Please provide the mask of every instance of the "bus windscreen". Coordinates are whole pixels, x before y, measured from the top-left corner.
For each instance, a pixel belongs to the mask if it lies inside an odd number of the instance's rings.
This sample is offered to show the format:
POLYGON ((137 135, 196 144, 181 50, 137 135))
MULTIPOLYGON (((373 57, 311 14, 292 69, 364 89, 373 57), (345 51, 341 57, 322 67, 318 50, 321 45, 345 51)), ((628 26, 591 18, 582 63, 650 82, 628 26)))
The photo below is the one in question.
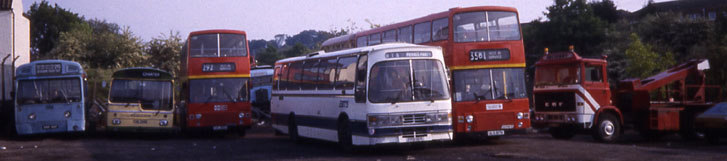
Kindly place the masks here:
POLYGON ((63 78, 61 79, 47 79, 25 80, 20 80, 18 83, 18 105, 36 104, 59 103, 65 103, 80 102, 82 98, 80 78, 63 78))
POLYGON ((143 109, 150 110, 172 110, 172 90, 170 81, 137 80, 116 79, 112 81, 112 85, 110 93, 110 101, 117 103, 141 103, 143 109))

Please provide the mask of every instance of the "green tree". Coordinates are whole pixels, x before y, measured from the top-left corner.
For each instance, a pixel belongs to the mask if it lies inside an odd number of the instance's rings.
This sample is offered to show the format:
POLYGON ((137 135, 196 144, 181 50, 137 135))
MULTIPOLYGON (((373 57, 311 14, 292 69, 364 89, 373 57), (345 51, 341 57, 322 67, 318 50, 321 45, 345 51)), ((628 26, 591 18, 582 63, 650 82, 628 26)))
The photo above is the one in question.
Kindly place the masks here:
POLYGON ((163 34, 157 37, 151 39, 145 46, 145 53, 147 56, 147 62, 151 64, 151 66, 165 70, 170 72, 176 76, 180 69, 181 59, 181 51, 183 44, 182 39, 179 32, 174 32, 170 31, 169 35, 163 34))
POLYGON ((274 45, 270 45, 261 52, 258 53, 255 58, 256 58, 258 64, 261 65, 273 65, 275 62, 276 61, 283 58, 283 57, 276 52, 278 52, 277 48, 274 45))
POLYGON ((630 38, 631 42, 626 50, 625 54, 629 61, 629 64, 626 69, 627 74, 632 77, 645 78, 650 76, 665 69, 666 69, 674 64, 674 59, 672 54, 668 53, 662 56, 658 54, 653 51, 651 46, 643 43, 639 37, 635 33, 631 33, 630 38))
POLYGON ((555 5, 547 7, 548 13, 545 14, 549 21, 544 23, 539 30, 542 34, 547 34, 547 36, 543 37, 541 43, 547 47, 551 47, 555 51, 565 51, 569 45, 574 45, 577 53, 586 56, 597 56, 601 54, 599 49, 594 48, 604 40, 605 36, 605 31, 607 24, 602 20, 594 15, 593 10, 587 3, 586 0, 555 0, 555 5))
POLYGON ((78 15, 60 7, 57 4, 51 5, 46 1, 44 0, 39 3, 35 1, 25 13, 30 20, 31 58, 33 60, 47 58, 50 51, 53 50, 60 41, 61 32, 67 32, 71 30, 75 27, 78 27, 80 23, 83 23, 83 18, 78 15))
POLYGON ((143 43, 130 31, 128 27, 114 31, 94 29, 90 24, 96 23, 95 27, 102 26, 113 26, 116 24, 111 24, 104 21, 95 20, 91 20, 92 23, 81 23, 77 24, 69 31, 65 32, 61 32, 59 42, 56 46, 45 58, 64 59, 76 61, 82 64, 87 69, 92 68, 113 69, 125 67, 130 67, 144 64, 145 58, 142 53, 143 47, 143 43), (101 23, 105 25, 97 25, 101 23))

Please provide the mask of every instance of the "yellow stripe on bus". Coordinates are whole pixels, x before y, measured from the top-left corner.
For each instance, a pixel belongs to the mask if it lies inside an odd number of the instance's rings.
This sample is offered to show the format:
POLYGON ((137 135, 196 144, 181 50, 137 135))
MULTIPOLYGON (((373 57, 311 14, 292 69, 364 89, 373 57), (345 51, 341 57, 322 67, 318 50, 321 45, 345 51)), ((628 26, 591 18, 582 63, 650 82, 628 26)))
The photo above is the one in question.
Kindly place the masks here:
POLYGON ((516 63, 514 64, 497 64, 479 65, 461 66, 454 66, 449 68, 452 70, 460 70, 473 69, 492 68, 505 68, 522 67, 526 67, 526 64, 524 63, 516 63))
POLYGON ((237 78, 241 77, 248 78, 251 76, 248 74, 231 74, 229 75, 203 75, 189 76, 189 79, 197 79, 214 78, 237 78))

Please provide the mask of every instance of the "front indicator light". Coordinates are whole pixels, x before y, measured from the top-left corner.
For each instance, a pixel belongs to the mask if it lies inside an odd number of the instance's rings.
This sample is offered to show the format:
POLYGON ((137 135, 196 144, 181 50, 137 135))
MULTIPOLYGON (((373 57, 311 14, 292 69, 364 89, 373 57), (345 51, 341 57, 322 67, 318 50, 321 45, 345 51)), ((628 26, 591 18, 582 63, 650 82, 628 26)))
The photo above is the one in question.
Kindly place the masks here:
POLYGON ((70 111, 66 111, 65 113, 64 111, 64 117, 66 118, 70 118, 71 116, 71 112, 70 111))
POLYGON ((113 119, 112 122, 113 125, 117 125, 121 124, 121 123, 120 119, 113 119))
POLYGON ((160 120, 159 125, 162 126, 167 126, 168 125, 168 121, 166 120, 160 120))
POLYGON ((33 112, 32 114, 28 115, 28 119, 33 120, 37 119, 36 118, 36 116, 33 112))

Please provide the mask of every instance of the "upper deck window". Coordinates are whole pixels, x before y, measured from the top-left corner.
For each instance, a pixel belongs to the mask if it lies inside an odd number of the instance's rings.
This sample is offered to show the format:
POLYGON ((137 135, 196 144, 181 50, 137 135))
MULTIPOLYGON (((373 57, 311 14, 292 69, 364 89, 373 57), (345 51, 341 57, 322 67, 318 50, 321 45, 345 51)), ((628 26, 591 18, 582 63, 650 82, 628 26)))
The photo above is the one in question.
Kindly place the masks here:
POLYGON ((517 18, 517 14, 513 12, 495 11, 488 11, 486 12, 471 12, 456 14, 453 18, 454 32, 455 42, 470 42, 491 41, 514 40, 519 40, 521 36, 520 35, 519 23, 517 18))
POLYGON ((380 44, 381 42, 381 34, 377 33, 375 34, 370 35, 370 37, 368 43, 369 45, 373 45, 380 44))
POLYGON ((412 27, 410 26, 407 26, 399 28, 398 39, 397 41, 399 42, 403 42, 410 43, 412 42, 412 27))
POLYGON ((358 37, 357 40, 357 44, 356 42, 357 47, 363 47, 367 46, 367 37, 365 36, 361 37, 358 37))
POLYGON ((416 24, 414 27, 414 43, 423 43, 430 42, 431 38, 431 23, 429 22, 424 22, 422 23, 416 24))
POLYGON ((245 35, 235 34, 204 34, 202 35, 197 35, 190 37, 190 50, 189 50, 191 57, 224 57, 243 56, 247 56, 247 51, 245 39, 245 35))
POLYGON ((383 39, 383 43, 391 42, 395 42, 396 40, 396 35, 397 37, 396 33, 397 34, 395 29, 394 29, 384 32, 383 39))
POLYGON ((443 40, 447 39, 447 38, 449 35, 448 18, 440 18, 442 19, 435 20, 433 21, 432 28, 432 37, 433 41, 443 40))

